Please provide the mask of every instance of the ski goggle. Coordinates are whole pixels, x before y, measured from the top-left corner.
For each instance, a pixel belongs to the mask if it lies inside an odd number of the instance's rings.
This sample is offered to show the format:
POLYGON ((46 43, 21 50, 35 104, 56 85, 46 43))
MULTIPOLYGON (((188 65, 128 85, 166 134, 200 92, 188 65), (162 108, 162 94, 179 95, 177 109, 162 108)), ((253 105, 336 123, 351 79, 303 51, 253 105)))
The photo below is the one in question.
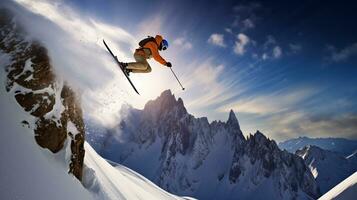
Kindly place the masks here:
POLYGON ((168 44, 167 40, 163 40, 161 44, 162 46, 162 50, 166 50, 168 48, 168 44))

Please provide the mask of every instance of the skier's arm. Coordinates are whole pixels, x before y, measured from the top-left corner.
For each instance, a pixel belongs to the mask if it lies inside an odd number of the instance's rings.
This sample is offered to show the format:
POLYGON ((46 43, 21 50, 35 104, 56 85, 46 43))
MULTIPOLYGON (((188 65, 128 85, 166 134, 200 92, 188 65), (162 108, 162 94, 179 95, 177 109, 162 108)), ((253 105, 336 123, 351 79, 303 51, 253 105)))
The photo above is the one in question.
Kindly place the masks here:
POLYGON ((157 45, 151 42, 149 42, 148 45, 151 51, 152 55, 155 60, 163 65, 166 65, 167 63, 165 59, 161 57, 161 56, 158 51, 157 45))

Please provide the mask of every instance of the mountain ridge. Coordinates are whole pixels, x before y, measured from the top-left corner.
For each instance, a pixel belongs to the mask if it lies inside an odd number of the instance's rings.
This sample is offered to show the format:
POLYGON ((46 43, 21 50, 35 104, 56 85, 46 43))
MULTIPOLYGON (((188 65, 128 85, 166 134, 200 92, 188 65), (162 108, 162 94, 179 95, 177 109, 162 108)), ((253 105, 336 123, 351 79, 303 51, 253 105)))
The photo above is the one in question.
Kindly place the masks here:
POLYGON ((196 118, 187 111, 181 98, 176 100, 172 92, 166 89, 157 99, 149 101, 141 111, 130 106, 124 106, 122 119, 116 128, 101 133, 93 131, 88 127, 88 137, 99 150, 100 154, 107 159, 123 164, 139 172, 163 188, 176 194, 196 197, 200 199, 224 199, 247 198, 258 199, 265 195, 272 198, 288 198, 303 199, 309 196, 315 198, 320 195, 318 189, 311 173, 300 157, 279 149, 275 141, 269 139, 262 133, 258 131, 246 139, 243 135, 238 120, 233 110, 230 111, 227 121, 214 121, 209 123, 206 117, 196 118), (254 191, 266 189, 266 191, 259 193, 254 191), (141 162, 145 163, 144 167, 141 162))
POLYGON ((279 147, 282 149, 286 149, 288 151, 292 153, 295 153, 295 151, 304 147, 308 145, 314 145, 326 150, 330 150, 339 153, 345 157, 350 155, 357 151, 357 140, 352 140, 344 138, 332 138, 334 137, 326 138, 312 138, 304 136, 305 137, 300 137, 287 140, 279 143, 279 147))
POLYGON ((304 159, 305 163, 310 169, 318 184, 320 189, 323 194, 327 192, 339 183, 357 171, 357 164, 356 160, 352 157, 346 158, 338 153, 320 148, 320 147, 310 145, 296 151, 296 155, 297 155, 304 159))

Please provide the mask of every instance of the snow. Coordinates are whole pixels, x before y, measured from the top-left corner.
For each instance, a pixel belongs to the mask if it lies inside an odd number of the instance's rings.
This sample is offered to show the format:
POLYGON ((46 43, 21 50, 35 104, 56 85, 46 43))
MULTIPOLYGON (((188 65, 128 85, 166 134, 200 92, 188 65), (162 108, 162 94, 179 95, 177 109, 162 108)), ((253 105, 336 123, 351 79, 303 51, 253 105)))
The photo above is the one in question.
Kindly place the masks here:
MULTIPOLYGON (((143 111, 124 106, 122 121, 115 127, 105 130, 93 123, 86 123, 87 137, 95 149, 106 159, 123 164, 140 173, 166 190, 178 195, 194 196, 200 199, 222 199, 226 200, 241 199, 308 199, 308 195, 299 187, 295 193, 292 189, 282 189, 288 187, 286 179, 293 178, 299 172, 293 167, 275 171, 269 178, 262 173, 262 163, 260 158, 254 159, 247 155, 239 155, 239 162, 234 162, 235 149, 236 145, 241 145, 236 136, 240 132, 232 132, 230 128, 239 128, 237 120, 230 115, 230 123, 215 122, 210 125, 205 117, 200 119, 187 115, 185 108, 166 90, 155 100, 149 101, 143 111), (183 148, 183 137, 179 137, 186 129, 194 141, 187 148, 183 148), (239 178, 234 184, 230 179, 232 165, 242 169, 239 178), (172 124, 177 121, 181 123, 178 127, 172 124)), ((264 136, 260 133, 257 137, 257 143, 265 144, 264 136)), ((311 175, 311 182, 305 181, 312 189, 316 186, 311 175)), ((277 159, 281 155, 276 154, 277 159)), ((248 153, 250 149, 245 149, 248 153)), ((306 177, 308 172, 306 169, 306 177)))
POLYGON ((28 200, 49 199, 59 200, 68 199, 93 199, 91 194, 86 190, 76 178, 68 174, 64 164, 61 164, 58 158, 61 155, 55 156, 50 151, 40 148, 36 143, 34 137, 33 130, 21 125, 21 120, 33 121, 29 115, 23 111, 21 107, 16 102, 14 97, 5 91, 5 85, 4 64, 8 57, 0 53, 0 100, 1 104, 0 121, 1 134, 0 147, 0 199, 24 199, 28 200))
POLYGON ((60 92, 54 93, 54 90, 59 91, 61 91, 63 87, 63 80, 58 80, 59 78, 58 79, 57 77, 57 82, 53 85, 54 89, 48 87, 48 91, 45 91, 51 95, 54 94, 55 98, 55 103, 53 106, 52 110, 45 115, 44 117, 47 119, 57 119, 55 121, 58 127, 60 125, 59 121, 61 118, 61 114, 65 109, 62 103, 62 100, 60 92))
POLYGON ((75 137, 79 132, 75 125, 74 125, 72 121, 69 121, 67 124, 67 131, 71 133, 73 136, 74 139, 75 137))
POLYGON ((34 71, 32 67, 32 63, 31 59, 27 59, 25 62, 25 65, 23 71, 16 76, 15 79, 16 79, 21 76, 25 73, 27 72, 31 72, 31 75, 24 80, 31 80, 30 76, 31 78, 32 76, 32 72, 34 71))
POLYGON ((301 137, 297 138, 291 139, 281 142, 280 142, 278 146, 282 149, 284 149, 292 153, 295 153, 295 151, 309 145, 312 145, 317 146, 323 149, 333 151, 339 153, 344 156, 347 156, 351 154, 356 151, 357 151, 357 140, 351 140, 343 138, 314 138, 304 137, 301 137))
POLYGON ((188 199, 192 198, 177 197, 163 190, 141 175, 123 166, 118 164, 114 167, 96 153, 94 149, 87 143, 85 143, 86 156, 85 157, 85 166, 91 166, 86 168, 84 175, 84 185, 88 186, 90 191, 94 191, 97 199, 126 199, 135 200, 158 199, 173 200, 188 199))
MULTIPOLYGON (((3 67, 10 61, 8 55, 0 53, 0 95, 1 108, 0 117, 1 138, 0 143, 0 199, 16 199, 23 200, 51 199, 55 200, 72 199, 87 200, 96 199, 105 200, 109 199, 122 200, 140 200, 155 199, 174 200, 193 199, 188 197, 177 197, 163 190, 149 181, 149 180, 135 172, 125 167, 118 164, 114 167, 96 153, 88 143, 85 143, 85 163, 83 177, 83 184, 72 175, 68 173, 68 165, 71 151, 70 144, 70 140, 67 140, 62 150, 56 154, 51 153, 49 150, 41 148, 35 141, 33 129, 36 118, 25 112, 17 103, 12 92, 6 92, 5 87, 5 82, 6 74, 3 67), (24 119, 29 122, 28 126, 21 123, 24 119)), ((73 135, 79 132, 73 123, 69 122, 67 128, 73 135)), ((57 112, 61 110, 59 102, 58 107, 57 112)), ((60 90, 56 90, 56 98, 60 90)), ((55 99, 60 102, 59 98, 55 99)))
POLYGON ((328 191, 355 172, 356 172, 357 168, 357 163, 352 159, 347 159, 341 155, 332 151, 324 150, 318 147, 314 146, 309 146, 297 151, 297 155, 301 156, 305 161, 313 175, 319 187, 322 194, 328 191))
POLYGON ((319 200, 328 200, 332 199, 337 200, 352 200, 356 199, 357 193, 357 172, 356 172, 350 176, 343 181, 339 184, 333 188, 321 197, 320 196, 319 200))

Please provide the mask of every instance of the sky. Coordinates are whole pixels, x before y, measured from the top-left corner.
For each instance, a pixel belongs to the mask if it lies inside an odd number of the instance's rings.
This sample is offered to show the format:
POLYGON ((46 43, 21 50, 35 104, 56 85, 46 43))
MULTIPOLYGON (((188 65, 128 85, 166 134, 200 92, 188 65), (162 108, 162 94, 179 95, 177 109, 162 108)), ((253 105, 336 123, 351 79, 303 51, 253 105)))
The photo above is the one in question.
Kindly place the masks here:
POLYGON ((32 36, 47 46, 57 72, 63 79, 72 83, 82 95, 82 102, 85 114, 109 125, 117 123, 120 118, 119 110, 122 104, 127 103, 141 110, 148 100, 156 98, 163 90, 170 89, 178 97, 182 98, 189 112, 197 117, 208 117, 209 121, 218 120, 226 121, 231 108, 235 111, 244 134, 253 133, 257 130, 278 141, 299 136, 322 137, 343 137, 357 139, 357 37, 356 14, 357 4, 352 1, 265 1, 181 1, 166 0, 146 1, 54 0, 15 0, 11 5, 17 12, 32 36), (132 55, 139 42, 144 36, 162 34, 169 42, 169 49, 161 54, 164 58, 172 63, 174 70, 186 89, 182 92, 171 71, 152 60, 148 61, 154 70, 149 74, 137 74, 130 76, 141 95, 136 95, 106 52, 101 39, 106 39, 110 46, 123 62, 133 61, 132 55))

